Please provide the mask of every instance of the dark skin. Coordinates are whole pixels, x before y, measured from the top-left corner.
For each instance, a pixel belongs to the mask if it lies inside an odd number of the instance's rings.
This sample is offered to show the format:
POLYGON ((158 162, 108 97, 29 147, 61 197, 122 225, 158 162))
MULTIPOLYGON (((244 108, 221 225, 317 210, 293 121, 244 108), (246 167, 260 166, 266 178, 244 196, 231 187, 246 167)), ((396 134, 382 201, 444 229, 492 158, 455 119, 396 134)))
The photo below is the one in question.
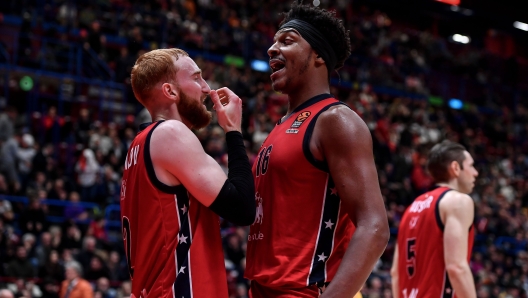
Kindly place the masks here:
MULTIPOLYGON (((365 123, 357 114, 347 107, 338 105, 322 113, 317 120, 310 144, 310 150, 316 159, 327 162, 331 176, 334 180, 343 207, 356 227, 356 229, 336 275, 321 297, 351 297, 351 293, 356 293, 360 290, 386 246, 389 238, 389 228, 374 161, 371 134, 365 123)), ((293 29, 286 29, 278 32, 275 37, 275 42, 268 51, 272 68, 283 63, 285 67, 281 73, 272 74, 271 78, 274 89, 288 95, 289 99, 288 114, 301 104, 314 96, 329 92, 328 72, 324 62, 304 39, 293 29)))

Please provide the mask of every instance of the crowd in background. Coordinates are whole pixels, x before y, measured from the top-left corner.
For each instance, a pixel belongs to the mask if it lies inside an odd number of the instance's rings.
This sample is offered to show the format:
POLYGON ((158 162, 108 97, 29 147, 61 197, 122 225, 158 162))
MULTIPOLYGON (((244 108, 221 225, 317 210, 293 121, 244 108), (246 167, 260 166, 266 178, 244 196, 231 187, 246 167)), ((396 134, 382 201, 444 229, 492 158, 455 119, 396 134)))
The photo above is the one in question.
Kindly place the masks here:
MULTIPOLYGON (((458 47, 430 33, 395 24, 385 13, 366 10, 352 11, 345 1, 329 1, 351 32, 353 50, 351 57, 339 74, 340 84, 333 84, 331 92, 360 115, 371 131, 381 190, 385 201, 392 237, 385 252, 362 290, 364 297, 391 297, 389 271, 399 222, 403 212, 415 197, 434 186, 425 168, 427 151, 435 143, 446 138, 463 144, 473 156, 479 175, 472 197, 476 203, 475 224, 477 234, 470 265, 477 284, 478 297, 526 297, 528 290, 528 169, 528 110, 521 96, 514 100, 502 89, 515 90, 527 84, 518 65, 524 60, 517 56, 498 57, 496 43, 491 39, 480 47, 458 47), (476 87, 465 91, 466 99, 488 109, 485 113, 475 107, 461 110, 434 105, 423 98, 405 94, 434 94, 439 87, 435 78, 470 81, 476 87), (398 95, 380 91, 376 86, 393 87, 404 92, 398 95), (351 87, 346 82, 360 82, 351 87)), ((42 113, 29 114, 9 105, 14 99, 8 99, 8 104, 0 110, 0 262, 0 285, 23 297, 58 297, 62 280, 67 280, 65 267, 78 262, 83 278, 91 283, 96 297, 129 297, 130 284, 119 228, 110 227, 104 209, 119 203, 120 179, 128 146, 136 134, 139 123, 150 121, 145 111, 127 117, 123 123, 100 122, 95 111, 81 104, 66 115, 60 115, 54 105, 41 106, 42 113), (2 195, 27 197, 27 203, 8 200, 2 195), (46 205, 46 198, 69 203, 63 205, 46 205), (53 217, 65 218, 63 222, 49 221, 53 217), (96 204, 97 208, 86 208, 87 202, 96 204)), ((20 15, 29 23, 37 13, 40 17, 34 26, 47 21, 68 28, 67 33, 48 31, 40 33, 82 43, 115 69, 117 81, 128 84, 130 68, 139 54, 151 48, 170 46, 267 60, 266 52, 280 20, 277 12, 287 10, 290 2, 278 1, 197 1, 57 1, 47 5, 19 6, 19 2, 7 1, 0 4, 3 12, 20 15), (126 46, 121 46, 106 36, 115 36, 126 39, 126 46)), ((271 89, 268 73, 230 66, 195 57, 211 89, 228 86, 244 100, 243 132, 251 163, 260 145, 285 111, 286 98, 271 89)), ((222 221, 222 231, 230 295, 238 298, 247 297, 248 282, 243 278, 247 230, 222 221)), ((211 126, 196 132, 206 151, 227 170, 224 131, 213 121, 211 126)), ((39 60, 38 54, 31 45, 28 50, 39 60)), ((35 35, 35 27, 28 26, 35 35)))

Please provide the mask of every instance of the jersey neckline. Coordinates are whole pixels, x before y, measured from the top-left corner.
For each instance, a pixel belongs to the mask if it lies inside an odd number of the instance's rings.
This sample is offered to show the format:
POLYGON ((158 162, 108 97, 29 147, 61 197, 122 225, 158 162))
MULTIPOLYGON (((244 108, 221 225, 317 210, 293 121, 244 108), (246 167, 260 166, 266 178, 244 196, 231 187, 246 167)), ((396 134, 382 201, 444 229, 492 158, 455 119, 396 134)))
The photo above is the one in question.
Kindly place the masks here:
POLYGON ((311 98, 304 102, 296 108, 288 115, 278 120, 277 125, 279 125, 283 123, 287 120, 294 114, 300 111, 301 110, 306 108, 323 100, 330 98, 334 98, 332 94, 328 93, 324 93, 324 94, 317 95, 311 98))

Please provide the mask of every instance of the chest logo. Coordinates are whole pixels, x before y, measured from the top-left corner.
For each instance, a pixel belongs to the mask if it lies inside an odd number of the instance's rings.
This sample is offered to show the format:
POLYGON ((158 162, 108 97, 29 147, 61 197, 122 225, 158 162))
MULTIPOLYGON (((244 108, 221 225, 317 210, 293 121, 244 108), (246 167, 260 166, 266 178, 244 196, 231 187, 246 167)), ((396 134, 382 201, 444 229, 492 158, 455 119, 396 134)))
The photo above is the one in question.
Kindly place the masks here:
POLYGON ((302 125, 304 121, 310 117, 311 113, 310 111, 303 111, 298 115, 293 123, 290 128, 298 128, 302 125))

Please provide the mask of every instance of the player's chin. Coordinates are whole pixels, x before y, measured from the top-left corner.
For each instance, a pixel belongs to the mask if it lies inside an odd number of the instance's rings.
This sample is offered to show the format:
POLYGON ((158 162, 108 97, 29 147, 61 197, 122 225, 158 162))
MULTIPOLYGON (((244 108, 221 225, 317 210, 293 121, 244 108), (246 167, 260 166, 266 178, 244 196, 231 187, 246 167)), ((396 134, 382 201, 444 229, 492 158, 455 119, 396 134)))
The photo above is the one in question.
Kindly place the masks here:
POLYGON ((272 81, 272 89, 277 92, 283 92, 285 88, 285 84, 280 79, 278 80, 272 81))

